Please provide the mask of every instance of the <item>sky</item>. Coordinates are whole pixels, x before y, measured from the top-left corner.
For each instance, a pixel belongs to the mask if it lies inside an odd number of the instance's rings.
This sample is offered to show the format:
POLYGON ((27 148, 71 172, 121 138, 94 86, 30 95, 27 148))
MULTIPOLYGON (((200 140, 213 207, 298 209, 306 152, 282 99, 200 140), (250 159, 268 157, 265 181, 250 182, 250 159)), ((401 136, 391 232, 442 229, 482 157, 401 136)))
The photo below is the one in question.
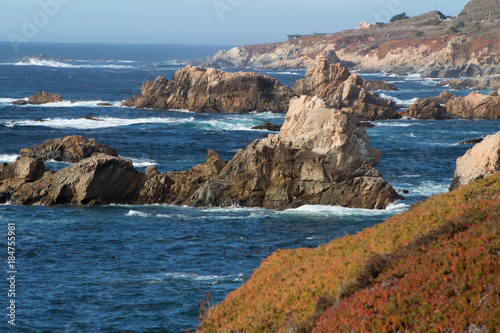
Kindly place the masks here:
POLYGON ((446 15, 454 16, 464 7, 468 0, 273 0, 91 0, 0 0, 0 41, 21 42, 121 43, 244 45, 283 41, 288 34, 330 33, 356 28, 360 21, 373 22, 388 21, 392 16, 405 12, 411 17, 434 10, 437 1, 438 9, 446 15))

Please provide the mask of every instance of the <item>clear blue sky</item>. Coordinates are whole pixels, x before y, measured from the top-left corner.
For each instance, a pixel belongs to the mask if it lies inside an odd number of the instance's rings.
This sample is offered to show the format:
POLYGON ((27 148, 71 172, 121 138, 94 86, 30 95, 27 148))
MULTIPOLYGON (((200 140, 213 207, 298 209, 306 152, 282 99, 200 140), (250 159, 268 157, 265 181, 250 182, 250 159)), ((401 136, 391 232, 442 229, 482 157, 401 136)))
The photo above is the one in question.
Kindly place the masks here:
MULTIPOLYGON (((281 41, 285 39, 287 34, 322 32, 337 32, 342 30, 356 28, 360 21, 374 22, 387 20, 391 16, 404 12, 411 16, 434 10, 435 0, 273 0, 93 0, 0 0, 0 40, 8 41, 13 38, 22 41, 45 42, 135 43, 172 44, 198 44, 239 45, 281 41)), ((438 8, 446 15, 454 15, 464 7, 468 0, 437 0, 438 8)))

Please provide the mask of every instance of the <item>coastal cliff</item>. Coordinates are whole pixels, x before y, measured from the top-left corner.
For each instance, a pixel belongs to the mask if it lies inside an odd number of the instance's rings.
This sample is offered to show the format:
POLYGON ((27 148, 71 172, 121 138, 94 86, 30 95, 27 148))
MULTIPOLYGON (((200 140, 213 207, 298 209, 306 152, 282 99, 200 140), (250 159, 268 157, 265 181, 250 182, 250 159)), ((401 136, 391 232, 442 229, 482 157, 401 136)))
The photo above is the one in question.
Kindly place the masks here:
POLYGON ((305 69, 311 66, 321 57, 325 57, 331 62, 335 63, 339 62, 355 69, 365 71, 382 71, 400 73, 419 73, 427 77, 459 77, 486 76, 498 73, 500 66, 500 8, 490 5, 487 10, 481 7, 474 12, 477 18, 490 14, 493 20, 473 21, 472 11, 464 13, 455 18, 447 18, 442 13, 435 11, 418 16, 385 24, 362 25, 358 29, 325 35, 313 35, 298 38, 284 42, 237 47, 227 51, 220 51, 210 61, 223 67, 249 67, 263 69, 305 69))

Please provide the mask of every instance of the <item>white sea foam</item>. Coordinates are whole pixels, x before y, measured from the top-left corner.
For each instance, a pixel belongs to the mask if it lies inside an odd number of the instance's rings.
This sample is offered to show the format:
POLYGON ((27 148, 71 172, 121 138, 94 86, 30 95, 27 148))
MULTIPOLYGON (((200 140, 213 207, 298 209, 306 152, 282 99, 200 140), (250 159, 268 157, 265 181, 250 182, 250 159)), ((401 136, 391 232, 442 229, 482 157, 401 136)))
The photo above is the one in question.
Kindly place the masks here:
POLYGON ((307 205, 294 209, 289 209, 282 212, 285 214, 303 214, 315 216, 371 216, 393 214, 399 213, 405 211, 410 206, 402 202, 398 202, 389 205, 386 209, 381 210, 373 209, 369 209, 349 208, 338 206, 307 205))
POLYGON ((182 119, 177 119, 165 117, 140 118, 130 119, 107 117, 103 117, 96 120, 81 118, 74 119, 52 118, 47 118, 40 121, 30 120, 13 121, 13 120, 5 122, 4 125, 8 127, 25 126, 35 126, 56 128, 60 129, 64 128, 81 129, 95 129, 119 127, 141 124, 150 124, 155 123, 172 124, 187 123, 195 121, 193 117, 182 119))
POLYGON ((165 273, 158 276, 149 282, 153 284, 167 282, 170 280, 182 280, 199 281, 210 282, 215 283, 221 281, 232 281, 236 282, 239 281, 243 281, 246 277, 246 275, 242 273, 234 275, 202 275, 194 273, 176 272, 171 273, 165 273))
POLYGON ((452 180, 453 179, 449 179, 449 181, 444 184, 442 184, 432 181, 425 181, 420 184, 412 189, 411 190, 411 194, 415 194, 423 196, 428 197, 441 193, 445 193, 449 191, 449 184, 451 184, 452 180))
POLYGON ((25 60, 14 63, 1 63, 0 65, 28 66, 37 66, 57 68, 91 68, 116 69, 128 69, 135 68, 135 66, 128 65, 110 64, 72 64, 65 62, 53 60, 27 59, 29 60, 25 60))
POLYGON ((146 159, 137 159, 135 158, 121 157, 125 159, 130 159, 133 163, 134 167, 138 167, 137 168, 141 167, 145 167, 159 165, 154 160, 146 159))
MULTIPOLYGON (((49 103, 37 105, 22 105, 18 107, 48 107, 55 108, 62 107, 66 108, 71 107, 104 107, 98 104, 105 103, 109 103, 113 107, 120 107, 123 101, 111 101, 93 100, 88 101, 66 101, 49 103)), ((18 99, 4 98, 0 98, 0 104, 9 104, 18 99)), ((29 100, 26 96, 23 100, 29 100)))
POLYGON ((376 125, 376 126, 383 127, 411 127, 412 125, 412 124, 399 121, 378 121, 372 123, 376 125))
POLYGON ((134 210, 130 210, 126 215, 127 216, 144 217, 149 217, 152 215, 143 212, 134 210))
POLYGON ((391 96, 384 93, 381 93, 379 96, 382 98, 390 99, 393 100, 396 104, 401 105, 410 105, 416 102, 418 99, 417 97, 410 99, 406 100, 402 100, 394 96, 391 96))
POLYGON ((4 162, 9 163, 15 162, 17 158, 20 155, 14 154, 0 154, 0 162, 4 162))

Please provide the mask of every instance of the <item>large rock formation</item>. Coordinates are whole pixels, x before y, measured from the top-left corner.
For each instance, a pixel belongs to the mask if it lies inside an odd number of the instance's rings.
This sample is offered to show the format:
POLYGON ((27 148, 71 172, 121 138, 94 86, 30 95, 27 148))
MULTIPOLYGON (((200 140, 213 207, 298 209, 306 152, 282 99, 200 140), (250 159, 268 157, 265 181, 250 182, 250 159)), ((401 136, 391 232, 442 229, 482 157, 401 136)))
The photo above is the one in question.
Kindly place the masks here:
POLYGON ((396 106, 392 100, 380 98, 377 94, 369 91, 365 88, 363 80, 356 74, 351 74, 348 69, 340 64, 332 64, 325 59, 320 59, 316 65, 309 68, 306 73, 305 78, 297 81, 294 86, 293 90, 296 94, 301 95, 317 96, 325 100, 329 106, 340 109, 355 115, 362 120, 370 120, 397 119, 401 117, 395 110, 396 106))
POLYGON ((466 154, 458 159, 455 173, 453 181, 450 187, 450 191, 467 184, 475 180, 487 177, 495 173, 500 172, 500 132, 495 133, 497 134, 487 136, 482 142, 477 144, 466 152, 466 154))
POLYGON ((446 103, 447 112, 453 117, 457 118, 472 119, 500 119, 500 96, 496 93, 491 93, 487 96, 477 92, 474 92, 465 97, 457 97, 452 99, 446 103))
POLYGON ((15 105, 27 105, 25 104, 38 105, 45 104, 49 103, 62 102, 63 100, 59 94, 53 94, 47 93, 44 91, 40 92, 39 92, 35 95, 28 97, 28 101, 22 100, 15 101, 10 104, 15 105))
POLYGON ((307 204, 337 205, 361 208, 383 208, 400 197, 390 185, 383 180, 376 166, 381 156, 381 152, 369 146, 368 136, 364 129, 356 126, 355 120, 348 114, 339 110, 328 108, 325 102, 317 97, 302 96, 291 101, 285 122, 280 133, 261 140, 257 140, 236 154, 232 160, 215 176, 202 185, 186 203, 197 206, 227 206, 236 204, 244 206, 260 206, 270 208, 283 208, 296 207, 307 204))
POLYGON ((390 185, 384 181, 376 167, 381 156, 381 151, 370 147, 366 130, 358 125, 358 120, 344 111, 328 108, 325 102, 317 97, 304 96, 292 100, 281 132, 262 140, 257 140, 236 154, 230 162, 226 163, 211 149, 204 164, 200 164, 187 171, 160 173, 153 167, 148 167, 145 173, 137 171, 130 160, 99 153, 55 173, 46 169, 41 158, 23 156, 11 164, 0 164, 0 201, 10 200, 14 204, 82 204, 87 205, 112 203, 135 204, 146 204, 163 203, 200 206, 226 206, 235 205, 281 209, 309 204, 333 205, 372 209, 382 209, 400 197, 390 185))
POLYGON ((439 120, 446 119, 450 118, 447 113, 446 108, 439 103, 431 102, 425 99, 418 99, 415 103, 411 105, 409 109, 399 113, 403 116, 418 119, 434 119, 439 120))
POLYGON ((93 155, 102 153, 113 156, 118 156, 118 152, 113 148, 107 145, 102 144, 95 140, 82 137, 83 136, 75 135, 62 138, 50 139, 39 145, 35 145, 31 148, 25 148, 20 151, 20 156, 23 156, 39 158, 45 161, 53 160, 63 162, 75 163, 80 161, 93 155))
POLYGON ((254 111, 261 112, 265 111, 280 112, 285 112, 293 94, 290 89, 271 77, 255 73, 231 73, 219 71, 215 69, 205 69, 200 67, 188 66, 177 71, 171 81, 159 76, 153 83, 149 81, 143 84, 141 94, 130 98, 123 103, 124 106, 142 108, 169 109, 185 109, 196 112, 245 113, 254 111))

